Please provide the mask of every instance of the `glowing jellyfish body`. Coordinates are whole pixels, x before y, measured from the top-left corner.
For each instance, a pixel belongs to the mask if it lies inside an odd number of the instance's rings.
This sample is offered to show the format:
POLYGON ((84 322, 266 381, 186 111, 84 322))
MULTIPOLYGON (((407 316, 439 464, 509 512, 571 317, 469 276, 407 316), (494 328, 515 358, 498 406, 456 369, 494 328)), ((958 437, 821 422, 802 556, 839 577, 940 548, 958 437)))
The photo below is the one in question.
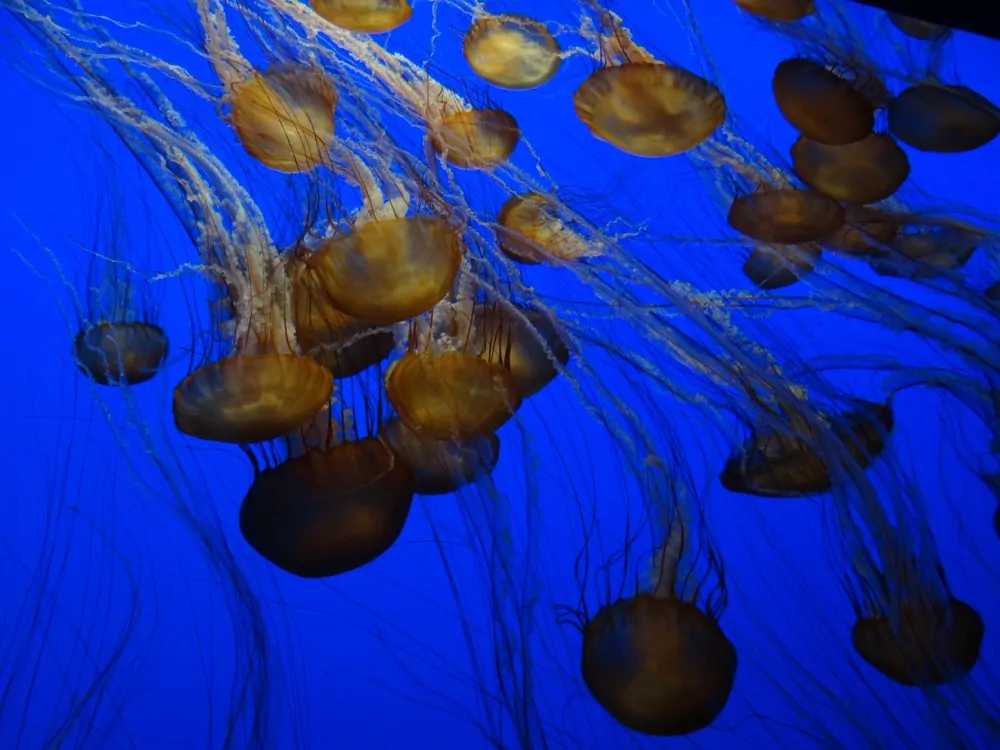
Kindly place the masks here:
POLYGON ((676 155, 695 147, 712 135, 725 119, 726 105, 721 93, 707 81, 683 69, 659 63, 628 63, 599 69, 585 80, 574 94, 574 104, 577 116, 595 136, 631 154, 652 157, 676 155))
POLYGON ((502 251, 509 257, 521 263, 534 264, 553 259, 571 261, 597 254, 592 246, 580 235, 572 230, 557 214, 557 206, 539 193, 529 192, 512 196, 503 204, 498 215, 498 243, 502 251))
POLYGON ((737 198, 730 207, 728 222, 732 228, 749 237, 762 242, 781 244, 801 244, 817 241, 832 234, 843 225, 845 214, 844 208, 834 199, 815 191, 792 189, 767 189, 737 198))
POLYGON ((409 466, 414 476, 414 492, 421 495, 441 495, 451 493, 491 473, 499 460, 500 439, 495 435, 469 442, 440 441, 411 429, 398 419, 391 419, 380 428, 379 435, 409 466))
POLYGON ((733 683, 737 666, 737 652, 715 620, 693 605, 676 598, 660 598, 641 593, 634 597, 620 600, 600 609, 584 630, 582 668, 583 679, 592 695, 611 716, 628 728, 648 735, 671 736, 688 734, 710 725, 726 705, 733 683))
POLYGON ((868 207, 856 205, 848 205, 845 212, 845 221, 843 226, 823 241, 826 246, 835 251, 854 256, 883 255, 888 251, 888 246, 900 232, 900 222, 884 212, 868 207))
POLYGON ((471 441, 487 437, 508 421, 520 405, 521 397, 516 390, 513 378, 507 369, 482 359, 453 351, 446 351, 440 354, 410 352, 392 364, 386 375, 386 394, 402 421, 410 428, 439 440, 471 441))
POLYGON ((255 73, 248 79, 230 85, 230 121, 246 151, 266 166, 282 172, 306 172, 329 161, 328 152, 334 141, 334 115, 338 97, 333 84, 319 68, 282 63, 271 67, 262 73, 255 73))
POLYGON ((985 630, 983 619, 976 610, 964 602, 951 597, 949 611, 939 605, 912 606, 906 603, 899 607, 899 623, 894 631, 888 616, 860 617, 851 631, 852 644, 859 655, 874 668, 897 683, 908 686, 945 684, 968 673, 977 662, 985 630))
POLYGON ((241 506, 239 524, 244 538, 261 556, 285 571, 307 578, 332 576, 358 568, 378 558, 398 539, 409 513, 413 495, 413 477, 408 465, 378 438, 367 438, 335 445, 325 451, 312 451, 261 472, 256 476, 241 506))
POLYGON ((797 21, 813 13, 815 9, 813 0, 735 0, 736 4, 742 9, 754 15, 767 20, 777 22, 792 22, 797 21))
POLYGON ((96 325, 87 327, 78 332, 73 345, 73 354, 79 369, 99 384, 107 386, 135 385, 148 381, 157 374, 165 362, 168 352, 168 340, 162 328, 153 324, 137 322, 121 323, 101 322, 96 325))
POLYGON ((802 246, 794 248, 764 247, 755 249, 748 258, 742 269, 745 276, 757 287, 766 290, 773 290, 789 286, 795 283, 812 270, 820 253, 812 246, 802 246))
POLYGON ((782 61, 776 68, 772 83, 772 91, 780 112, 789 123, 809 139, 827 145, 844 145, 862 140, 872 132, 874 125, 874 109, 871 103, 847 81, 817 62, 802 57, 782 61))
POLYGON ((559 372, 557 365, 564 366, 568 363, 570 355, 568 348, 559 335, 550 317, 536 310, 520 309, 527 322, 514 315, 502 312, 488 313, 477 320, 472 347, 483 359, 503 367, 510 372, 516 391, 521 398, 527 398, 539 392, 550 382, 556 378, 559 372))
POLYGON ((230 357, 201 367, 186 377, 174 390, 173 413, 177 429, 186 434, 203 439, 230 443, 252 443, 275 439, 286 435, 303 424, 328 403, 332 390, 332 381, 328 370, 309 358, 288 354, 261 354, 230 357))
POLYGON ((513 153, 520 138, 519 126, 513 116, 503 110, 493 109, 473 109, 455 112, 444 116, 435 122, 430 132, 430 138, 437 152, 442 155, 448 163, 461 168, 476 169, 488 169, 506 162, 513 153))
POLYGON ((791 150, 793 167, 797 175, 810 187, 840 202, 860 204, 873 203, 886 199, 896 192, 910 174, 910 165, 906 154, 890 136, 873 133, 858 142, 840 146, 830 146, 812 141, 803 136, 796 141, 791 150))
POLYGON ((974 150, 992 141, 1000 131, 1000 111, 986 98, 966 87, 920 84, 904 89, 888 106, 888 127, 896 138, 916 149, 929 152, 952 153, 974 150))
POLYGON ((540 86, 552 78, 558 70, 561 62, 559 45, 543 24, 530 18, 514 14, 504 14, 480 19, 469 30, 464 38, 463 49, 465 58, 475 72, 490 83, 509 89, 530 89, 540 86))
POLYGON ((382 33, 391 31, 409 20, 412 15, 412 9, 408 0, 310 0, 310 4, 317 14, 337 26, 352 31, 364 33, 382 33))
POLYGON ((348 235, 327 239, 310 260, 310 265, 331 304, 344 313, 365 322, 379 324, 396 323, 426 312, 443 299, 451 287, 461 262, 462 244, 460 237, 443 219, 431 215, 368 222, 348 235))
POLYGON ((887 14, 890 21, 895 27, 908 36, 923 41, 936 41, 948 35, 951 31, 948 27, 897 13, 891 12, 887 14))

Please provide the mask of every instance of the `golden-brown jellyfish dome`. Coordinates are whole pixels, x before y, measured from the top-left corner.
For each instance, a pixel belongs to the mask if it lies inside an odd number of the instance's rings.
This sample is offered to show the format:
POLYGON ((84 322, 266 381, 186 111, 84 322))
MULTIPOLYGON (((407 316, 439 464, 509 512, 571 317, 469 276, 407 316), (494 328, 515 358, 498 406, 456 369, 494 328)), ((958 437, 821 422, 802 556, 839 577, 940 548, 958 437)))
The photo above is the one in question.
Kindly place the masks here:
POLYGON ((518 14, 502 14, 482 18, 472 25, 465 37, 463 45, 464 56, 472 69, 485 80, 495 85, 510 89, 530 89, 540 86, 552 78, 558 70, 561 62, 560 47, 555 39, 541 22, 518 14))
MULTIPOLYGON (((755 434, 729 458, 720 476, 720 483, 731 492, 767 497, 801 497, 828 491, 832 485, 830 465, 811 443, 796 435, 770 430, 762 434, 755 434)), ((894 419, 890 405, 861 402, 843 415, 833 427, 833 433, 844 445, 858 468, 867 468, 884 449, 888 433, 892 430, 894 419)))
POLYGON ((745 276, 757 287, 766 290, 774 290, 792 285, 813 269, 821 251, 813 245, 803 245, 792 247, 773 247, 767 246, 755 249, 748 258, 742 269, 745 276))
POLYGON ((684 69, 660 63, 628 63, 597 70, 582 83, 574 94, 574 104, 577 116, 596 137, 634 155, 656 157, 680 154, 700 144, 712 135, 725 119, 727 105, 718 89, 702 78, 684 69))
POLYGON ((447 114, 436 120, 430 129, 430 138, 437 152, 442 155, 448 163, 461 168, 476 169, 488 169, 507 161, 514 151, 520 138, 520 130, 515 118, 507 112, 497 109, 470 109, 447 114))
POLYGON ((528 192, 512 196, 504 203, 498 215, 498 243, 502 251, 515 261, 527 264, 535 264, 553 259, 571 261, 599 254, 593 245, 569 226, 559 215, 557 204, 539 193, 528 192))
POLYGON ((859 618, 851 630, 852 644, 859 655, 874 668, 897 683, 908 686, 945 684, 970 672, 978 659, 985 630, 983 619, 976 610, 964 602, 952 597, 949 606, 923 604, 916 606, 904 603, 899 609, 899 622, 895 632, 888 618, 883 615, 859 618))
POLYGON ((364 33, 382 33, 392 31, 410 19, 412 15, 412 9, 408 0, 310 0, 310 4, 317 14, 337 26, 352 31, 364 33))
POLYGON ((742 9, 754 15, 767 20, 778 22, 791 22, 799 20, 813 13, 815 9, 813 0, 735 0, 736 4, 742 9))
POLYGON ((582 674, 589 691, 608 713, 627 728, 649 735, 672 736, 687 734, 709 726, 725 707, 732 687, 737 666, 737 652, 715 620, 692 604, 673 598, 659 598, 641 593, 601 608, 585 628, 583 640, 582 674))
POLYGON ((346 314, 337 309, 328 298, 315 272, 308 268, 301 268, 294 278, 292 290, 296 335, 302 351, 330 370, 335 379, 348 378, 387 358, 394 348, 395 338, 391 331, 380 329, 346 314))
POLYGON ((895 238, 901 229, 901 223, 890 214, 870 207, 855 205, 847 205, 845 213, 845 221, 842 227, 824 240, 824 244, 832 250, 849 255, 861 256, 872 255, 884 255, 887 251, 887 247, 895 238))
POLYGON ((810 187, 840 202, 857 204, 876 203, 889 197, 898 190, 910 173, 909 161, 904 151, 890 135, 872 133, 863 139, 847 145, 833 146, 817 143, 801 135, 791 149, 793 168, 797 175, 810 187))
POLYGON ((257 474, 241 506, 239 522, 241 531, 248 544, 263 557, 281 569, 299 576, 311 578, 331 576, 356 569, 378 558, 398 539, 409 513, 413 495, 413 476, 407 464, 378 438, 365 438, 339 444, 325 451, 312 451, 257 474))
POLYGON ((951 31, 948 27, 897 13, 891 12, 887 14, 890 21, 895 27, 908 36, 923 41, 936 41, 948 35, 951 31))
POLYGON ((560 366, 564 366, 569 362, 570 351, 560 336, 553 321, 548 315, 537 310, 518 307, 516 312, 501 309, 487 310, 476 317, 470 349, 487 361, 502 366, 510 372, 517 392, 523 400, 537 393, 558 376, 560 366))
POLYGON ((898 235, 890 245, 895 252, 868 259, 869 265, 877 273, 884 276, 914 278, 929 277, 961 268, 968 262, 982 240, 982 236, 976 233, 946 226, 942 227, 923 228, 917 231, 898 235))
POLYGON ((443 218, 432 216, 415 216, 366 223, 348 234, 326 240, 310 259, 309 263, 331 304, 346 314, 369 323, 385 325, 402 321, 428 311, 444 298, 451 287, 460 266, 463 248, 460 236, 443 218))
POLYGON ((80 370, 100 385, 110 386, 123 385, 135 385, 148 381, 156 375, 166 360, 169 346, 167 337, 163 329, 154 324, 138 322, 102 322, 80 330, 74 340, 73 355, 80 370))
POLYGON ((285 436, 314 416, 329 400, 332 390, 332 381, 328 370, 311 359, 291 354, 256 354, 230 357, 198 368, 184 379, 174 390, 173 413, 177 429, 186 434, 206 440, 231 443, 255 443, 285 436))
POLYGON ((815 191, 790 188, 761 190, 738 198, 731 205, 728 215, 728 222, 733 229, 758 241, 779 244, 799 244, 817 241, 832 234, 843 225, 845 214, 844 208, 834 199, 815 191))
POLYGON ((272 66, 262 73, 256 72, 249 78, 231 85, 229 99, 231 106, 230 121, 246 151, 269 168, 288 173, 307 172, 329 161, 328 152, 334 140, 334 115, 338 97, 334 85, 320 68, 297 64, 286 63, 272 66))
POLYGON ((521 397, 517 392, 512 375, 506 368, 483 359, 453 351, 439 353, 409 352, 391 365, 386 377, 386 395, 407 427, 439 440, 472 441, 488 436, 508 421, 520 405, 521 397))
POLYGON ((801 133, 811 140, 828 145, 844 145, 864 139, 874 128, 874 108, 868 100, 846 80, 815 61, 803 58, 793 58, 781 62, 776 68, 772 82, 772 91, 779 110, 786 120, 801 133))
POLYGON ((888 106, 888 127, 896 138, 916 149, 929 152, 952 153, 974 150, 992 141, 1000 132, 1000 110, 989 100, 967 87, 920 84, 904 89, 888 106))
POLYGON ((499 460, 500 439, 495 435, 468 442, 442 441, 411 429, 398 419, 391 419, 379 429, 379 436, 409 465, 414 477, 414 490, 417 495, 441 495, 451 493, 491 473, 499 460))

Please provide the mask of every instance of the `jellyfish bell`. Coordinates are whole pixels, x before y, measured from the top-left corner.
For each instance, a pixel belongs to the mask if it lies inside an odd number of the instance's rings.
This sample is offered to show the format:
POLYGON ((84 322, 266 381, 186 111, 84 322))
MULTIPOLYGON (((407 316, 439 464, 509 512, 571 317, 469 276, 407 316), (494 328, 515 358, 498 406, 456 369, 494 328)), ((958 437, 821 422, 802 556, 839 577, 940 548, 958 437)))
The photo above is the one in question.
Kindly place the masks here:
POLYGON ((543 24, 533 19, 515 14, 503 14, 481 18, 475 22, 466 34, 463 43, 464 56, 472 69, 485 80, 500 87, 511 89, 530 89, 543 85, 555 75, 561 64, 561 50, 556 40, 543 24))
POLYGON ((432 216, 411 216, 402 218, 367 222, 347 234, 327 239, 310 259, 310 267, 329 302, 345 314, 368 323, 385 325, 400 322, 428 311, 444 298, 454 281, 461 263, 463 248, 460 236, 443 218, 432 216))
POLYGON ((338 99, 336 88, 323 71, 317 67, 283 62, 268 68, 263 72, 254 71, 250 77, 229 84, 230 121, 240 141, 249 154, 268 167, 286 173, 307 172, 329 162, 329 150, 334 141, 334 115, 338 99))
POLYGON ((512 196, 503 204, 498 215, 498 244, 503 253, 517 262, 528 264, 537 264, 550 260, 573 261, 599 254, 595 246, 559 216, 558 205, 539 193, 528 192, 512 196))
POLYGON ((385 33, 396 29, 412 17, 412 9, 408 0, 309 0, 311 6, 317 14, 336 26, 352 31, 363 33, 385 33))
POLYGON ((158 373, 166 361, 169 346, 166 334, 161 327, 150 323, 138 322, 102 322, 82 328, 75 337, 73 345, 73 354, 79 369, 98 384, 106 386, 135 385, 148 381, 158 373))
POLYGON ((595 136, 630 154, 649 157, 659 157, 680 154, 693 148, 709 138, 725 120, 726 104, 719 90, 707 81, 684 69, 657 62, 636 62, 601 68, 586 79, 574 93, 574 105, 577 116, 595 136))
POLYGON ((870 258, 868 262, 873 271, 882 276, 909 278, 932 277, 939 274, 960 269, 967 263, 978 247, 983 235, 949 226, 937 226, 899 234, 891 244, 893 252, 870 258))
POLYGON ((802 134, 811 140, 825 145, 846 145, 866 138, 874 128, 874 108, 869 99, 850 82, 816 61, 804 58, 792 58, 781 62, 776 68, 772 82, 773 95, 783 117, 802 134))
POLYGON ((812 271, 821 251, 816 246, 805 245, 801 246, 765 246, 754 249, 742 268, 744 275, 757 287, 766 290, 773 290, 790 286, 812 271))
POLYGON ((845 210, 837 201, 816 191, 790 188, 760 190, 737 198, 730 207, 728 221, 731 227, 741 233, 758 241, 775 244, 803 244, 817 241, 834 233, 844 224, 845 210))
POLYGON ((994 139, 1000 131, 1000 110, 983 96, 964 86, 921 83, 904 89, 890 103, 888 109, 888 124, 890 132, 903 143, 922 151, 944 153, 952 153, 969 151, 982 147, 994 139))
POLYGON ((899 13, 889 12, 887 16, 892 25, 903 33, 912 38, 923 41, 938 41, 949 35, 951 30, 946 26, 915 18, 899 13))
POLYGON ((674 597, 658 597, 645 593, 601 607, 584 629, 582 668, 583 679, 594 698, 613 718, 632 730, 654 736, 684 735, 709 726, 725 707, 733 685, 737 664, 737 652, 716 620, 693 604, 674 597))
POLYGON ((846 145, 832 146, 812 141, 804 136, 798 137, 791 150, 793 170, 810 187, 842 203, 857 204, 876 203, 889 197, 897 191, 910 174, 910 165, 906 154, 890 135, 871 133, 863 139, 846 145))
POLYGON ((978 660, 985 629, 982 617, 973 607, 951 596, 947 605, 924 603, 916 605, 903 602, 898 608, 898 624, 894 627, 889 617, 881 614, 859 618, 852 628, 851 639, 856 652, 870 665, 887 677, 902 685, 913 686, 946 684, 969 673, 978 660))
POLYGON ((824 246, 836 252, 854 256, 885 255, 888 246, 898 234, 903 223, 888 213, 871 207, 856 205, 848 205, 845 210, 845 222, 837 231, 823 240, 824 246))
POLYGON ((446 114, 435 119, 430 126, 429 135, 434 148, 451 165, 468 169, 488 169, 506 162, 513 153, 520 138, 520 129, 514 117, 501 109, 468 109, 446 114))
POLYGON ((414 489, 414 478, 409 466, 379 438, 363 438, 338 444, 323 451, 313 450, 257 474, 241 505, 239 519, 240 530, 247 543, 265 559, 285 571, 306 578, 327 577, 351 571, 371 562, 388 550, 401 534, 410 510, 414 489))
POLYGON ((813 13, 815 9, 813 0, 734 0, 737 6, 748 13, 766 20, 777 22, 792 22, 800 20, 813 13))
POLYGON ((380 428, 379 435, 410 468, 414 478, 414 493, 422 495, 441 495, 451 493, 490 474, 497 465, 499 459, 500 439, 494 434, 477 440, 467 442, 441 441, 409 428, 400 419, 391 419, 380 428))

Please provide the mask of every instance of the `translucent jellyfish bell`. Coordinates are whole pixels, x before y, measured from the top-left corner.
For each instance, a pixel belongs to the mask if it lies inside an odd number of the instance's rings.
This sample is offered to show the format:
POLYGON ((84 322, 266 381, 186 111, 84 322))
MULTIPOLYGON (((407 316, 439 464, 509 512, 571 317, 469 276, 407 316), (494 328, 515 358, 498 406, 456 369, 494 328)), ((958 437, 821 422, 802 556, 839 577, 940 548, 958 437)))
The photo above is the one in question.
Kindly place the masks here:
POLYGON ((487 169, 506 162, 513 153, 520 138, 519 126, 512 115, 500 109, 469 109, 447 114, 436 120, 430 132, 430 138, 437 152, 443 155, 447 162, 460 168, 477 169, 487 169))
POLYGON ((736 4, 742 9, 754 15, 767 20, 777 22, 791 22, 799 20, 813 13, 815 9, 813 0, 735 0, 736 4))
POLYGON ((601 608, 585 627, 583 641, 582 675, 589 691, 609 714, 626 727, 648 735, 671 736, 688 734, 710 725, 726 705, 733 685, 737 664, 737 652, 716 620, 692 604, 675 597, 658 597, 641 593, 601 608))
POLYGON ((256 72, 249 78, 230 85, 229 98, 231 109, 229 119, 246 151, 269 168, 288 173, 309 171, 329 161, 328 153, 334 140, 334 115, 338 97, 335 87, 322 71, 315 67, 287 63, 270 67, 262 73, 256 72))
POLYGON ((834 199, 815 191, 794 189, 765 189, 737 198, 730 207, 728 221, 731 227, 741 233, 758 241, 777 244, 801 244, 817 241, 833 233, 842 226, 845 216, 844 208, 834 199))
POLYGON ((503 14, 479 19, 469 30, 464 38, 463 49, 466 60, 476 73, 492 84, 509 89, 530 89, 540 86, 552 78, 559 69, 561 61, 559 45, 542 23, 527 17, 515 14, 503 14))
POLYGON ((910 174, 910 165, 906 154, 890 135, 872 133, 863 139, 847 145, 832 146, 819 143, 802 136, 796 141, 791 150, 794 172, 810 187, 840 202, 857 204, 876 203, 889 197, 897 191, 910 174))
POLYGON ((873 131, 874 123, 874 108, 865 96, 853 87, 851 83, 812 59, 794 58, 780 62, 776 69, 772 82, 772 91, 780 112, 789 123, 809 139, 826 145, 843 145, 862 140, 873 131))
POLYGON ((929 152, 952 153, 974 150, 992 141, 1000 132, 1000 110, 986 98, 966 87, 920 84, 905 89, 888 105, 888 127, 896 138, 916 149, 929 152))
POLYGON ((598 254, 592 243, 571 228, 558 216, 558 207, 542 195, 532 192, 512 196, 504 203, 498 215, 498 242, 501 249, 507 256, 518 262, 529 264, 543 263, 548 259, 572 261, 598 254))
POLYGON ((101 323, 83 328, 78 332, 73 345, 73 354, 79 369, 100 385, 115 386, 124 384, 135 385, 148 381, 157 374, 165 362, 168 352, 168 339, 163 329, 156 325, 139 322, 101 323))
POLYGON ((721 93, 707 81, 681 68, 653 62, 642 62, 606 67, 598 70, 585 80, 574 94, 574 104, 577 116, 596 137, 634 155, 656 157, 680 154, 700 144, 713 134, 725 119, 726 105, 721 93))
POLYGON ((231 443, 255 443, 285 436, 314 416, 329 400, 332 390, 332 379, 328 370, 311 359, 291 354, 256 354, 234 356, 200 367, 184 379, 174 390, 173 413, 177 429, 186 434, 206 440, 231 443))
POLYGON ((312 451, 257 474, 240 508, 240 529, 248 544, 263 557, 285 571, 307 578, 332 576, 358 568, 378 558, 398 539, 409 513, 413 495, 413 476, 407 464, 377 437, 337 444, 324 451, 312 451))
POLYGON ((310 0, 310 4, 317 14, 339 27, 352 31, 364 33, 382 33, 391 31, 411 19, 412 9, 408 0, 310 0))
POLYGON ((787 250, 780 247, 762 247, 754 250, 743 266, 743 273, 758 287, 765 290, 773 290, 793 285, 812 270, 820 253, 817 248, 806 246, 798 246, 787 250))

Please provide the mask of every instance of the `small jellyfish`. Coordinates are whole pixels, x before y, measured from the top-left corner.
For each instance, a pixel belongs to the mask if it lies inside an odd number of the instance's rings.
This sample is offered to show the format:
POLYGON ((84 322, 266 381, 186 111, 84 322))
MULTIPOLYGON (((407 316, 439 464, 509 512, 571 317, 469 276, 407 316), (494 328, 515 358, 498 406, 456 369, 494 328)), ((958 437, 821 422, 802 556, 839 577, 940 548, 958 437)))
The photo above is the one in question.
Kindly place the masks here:
POLYGON ((542 85, 552 78, 559 69, 561 61, 559 44, 542 23, 527 17, 515 14, 504 14, 482 18, 467 31, 463 45, 464 57, 475 72, 490 83, 508 89, 531 89, 542 85))
POLYGON ((412 351, 392 363, 386 375, 385 384, 388 399, 408 427, 439 440, 472 441, 489 436, 510 419, 520 405, 521 398, 516 389, 512 375, 505 367, 474 356, 449 350, 441 353, 412 351))
POLYGON ((438 440, 411 429, 398 419, 391 419, 379 429, 379 436, 409 465, 414 477, 414 492, 421 495, 441 495, 451 493, 491 473, 498 463, 500 446, 499 436, 493 435, 471 442, 458 442, 438 440))
POLYGON ((725 119, 727 105, 718 89, 705 80, 684 69, 657 62, 636 62, 599 69, 586 79, 574 93, 574 104, 577 116, 596 137, 634 155, 656 157, 680 154, 700 144, 712 135, 725 119))
POLYGON ((891 136, 872 132, 860 141, 840 146, 825 145, 800 136, 791 149, 793 167, 796 174, 810 187, 840 202, 857 204, 876 203, 889 197, 897 191, 910 174, 910 165, 906 154, 891 136))
POLYGON ((813 0, 735 0, 736 4, 743 10, 766 20, 777 22, 792 22, 797 21, 813 13, 815 9, 813 0))
POLYGON ((74 340, 73 355, 80 370, 99 384, 107 386, 135 385, 148 381, 157 374, 167 358, 168 350, 168 339, 162 328, 154 324, 142 322, 111 322, 103 321, 80 330, 74 340))
POLYGON ((795 283, 812 270, 820 252, 816 247, 807 245, 787 248, 766 246, 755 249, 744 264, 743 273, 756 286, 765 290, 773 290, 789 286, 795 283))
POLYGON ((885 254, 886 248, 897 236, 901 227, 900 221, 883 211, 869 207, 857 205, 847 205, 845 212, 845 222, 836 232, 824 239, 824 245, 834 251, 853 256, 877 256, 885 254))
POLYGON ((571 228, 558 216, 558 205, 534 191, 512 196, 504 203, 498 215, 498 243, 502 251, 515 261, 527 264, 537 264, 553 259, 565 261, 573 261, 599 254, 592 243, 571 228))
POLYGON ((286 63, 270 67, 262 73, 254 72, 250 78, 230 83, 228 97, 231 107, 229 119, 246 151, 266 166, 285 173, 306 172, 329 162, 329 151, 334 141, 334 115, 338 98, 336 88, 321 69, 311 66, 286 63))
POLYGON ((893 252, 870 258, 868 263, 876 273, 883 276, 913 278, 929 277, 961 268, 968 262, 980 243, 982 236, 976 233, 945 226, 919 230, 915 232, 898 235, 891 244, 893 252))
POLYGON ((500 109, 466 109, 446 114, 437 118, 430 132, 430 139, 436 150, 448 163, 461 168, 474 169, 487 169, 506 162, 513 153, 520 138, 519 126, 512 115, 500 109))
POLYGON ((898 624, 895 628, 884 614, 860 617, 852 627, 851 638, 855 650, 867 663, 897 683, 908 686, 945 684, 968 673, 977 662, 985 630, 983 619, 976 610, 966 603, 951 596, 948 609, 938 604, 913 605, 904 602, 898 608, 898 624))
POLYGON ((463 248, 460 236, 444 219, 433 216, 415 216, 366 223, 347 234, 326 240, 310 259, 310 265, 331 304, 344 313, 368 323, 385 325, 402 321, 428 311, 441 301, 451 287, 460 266, 463 248))
POLYGON ((772 83, 773 94, 780 112, 789 123, 809 139, 827 145, 846 145, 866 138, 874 128, 874 108, 866 96, 846 79, 838 75, 820 63, 806 58, 793 58, 781 62, 776 68, 772 83))
POLYGON ((254 550, 276 566, 292 574, 309 578, 327 577, 356 569, 374 560, 387 551, 398 538, 408 517, 414 492, 414 478, 406 462, 377 437, 339 443, 324 451, 313 450, 258 473, 241 505, 239 523, 243 537, 254 550))
POLYGON ((893 135, 901 141, 922 152, 955 153, 977 149, 993 140, 1000 131, 1000 112, 994 104, 974 91, 964 86, 948 86, 923 83, 904 89, 888 106, 888 126, 893 135))
POLYGON ((336 26, 352 31, 363 33, 384 33, 394 30, 412 17, 412 9, 408 0, 310 0, 310 4, 316 13, 336 26))
POLYGON ((728 221, 731 227, 741 233, 758 241, 779 244, 801 244, 817 241, 832 234, 842 226, 845 216, 845 210, 837 201, 819 192, 791 188, 761 190, 739 197, 732 203, 728 215, 728 221))
POLYGON ((887 14, 890 21, 895 27, 908 36, 921 41, 936 41, 944 38, 950 33, 950 29, 946 26, 941 25, 897 13, 891 12, 887 14))
POLYGON ((726 705, 733 685, 737 664, 737 653, 715 618, 701 611, 696 605, 674 597, 658 597, 645 593, 640 594, 602 607, 584 628, 582 670, 583 678, 591 694, 618 722, 635 731, 654 736, 674 736, 687 734, 709 726, 726 705))

